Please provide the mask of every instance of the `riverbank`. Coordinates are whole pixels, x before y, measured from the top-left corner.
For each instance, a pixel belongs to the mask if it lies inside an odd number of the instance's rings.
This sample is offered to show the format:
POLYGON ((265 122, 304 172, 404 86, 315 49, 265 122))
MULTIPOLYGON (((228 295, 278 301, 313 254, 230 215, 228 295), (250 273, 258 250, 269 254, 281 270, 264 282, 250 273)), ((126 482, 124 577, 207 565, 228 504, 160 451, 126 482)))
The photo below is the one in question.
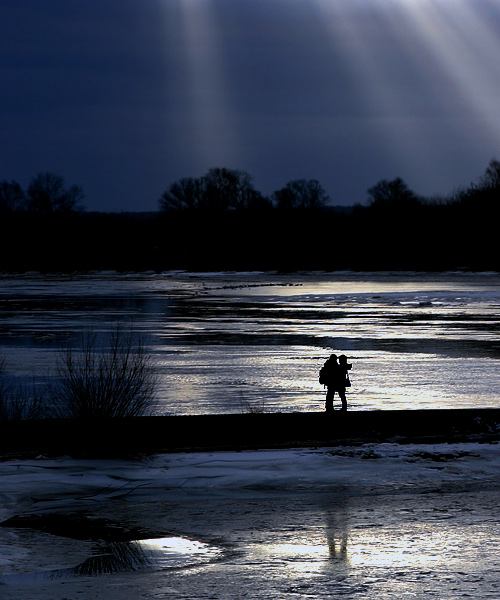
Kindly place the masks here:
POLYGON ((142 417, 118 420, 87 422, 65 419, 50 419, 26 421, 8 421, 0 423, 0 457, 45 455, 56 456, 67 455, 100 457, 171 452, 260 449, 349 445, 373 442, 421 443, 483 441, 500 441, 500 409, 450 409, 446 410, 405 410, 334 412, 330 414, 314 412, 142 417))

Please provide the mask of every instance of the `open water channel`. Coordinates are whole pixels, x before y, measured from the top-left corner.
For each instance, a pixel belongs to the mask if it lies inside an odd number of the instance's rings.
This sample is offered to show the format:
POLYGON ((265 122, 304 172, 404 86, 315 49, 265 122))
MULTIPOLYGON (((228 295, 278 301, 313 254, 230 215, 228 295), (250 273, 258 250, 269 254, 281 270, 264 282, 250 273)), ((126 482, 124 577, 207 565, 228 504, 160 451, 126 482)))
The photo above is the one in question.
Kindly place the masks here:
MULTIPOLYGON (((471 442, 454 444, 366 444, 358 447, 180 454, 110 460, 39 457, 0 460, 0 598, 7 600, 152 600, 348 598, 354 600, 496 598, 500 597, 500 444, 471 442)), ((43 385, 53 377, 60 347, 77 344, 82 331, 90 329, 104 340, 118 322, 148 337, 159 380, 155 412, 191 414, 262 410, 301 411, 322 410, 325 394, 317 380, 318 370, 330 352, 345 353, 353 364, 349 410, 396 408, 498 407, 499 371, 500 277, 496 274, 374 274, 178 273, 122 275, 101 273, 69 277, 34 274, 0 279, 0 352, 6 357, 8 378, 43 385)))
POLYGON ((318 380, 318 370, 331 352, 346 354, 353 365, 348 401, 350 410, 399 408, 498 407, 500 344, 500 278, 499 274, 445 273, 432 274, 410 273, 220 273, 127 274, 102 273, 73 276, 42 276, 37 274, 0 278, 0 353, 6 357, 8 376, 40 384, 55 375, 58 353, 68 344, 77 346, 82 330, 103 335, 118 324, 146 335, 160 381, 154 410, 158 414, 230 413, 251 410, 280 411, 314 411, 323 409, 324 391, 318 380))

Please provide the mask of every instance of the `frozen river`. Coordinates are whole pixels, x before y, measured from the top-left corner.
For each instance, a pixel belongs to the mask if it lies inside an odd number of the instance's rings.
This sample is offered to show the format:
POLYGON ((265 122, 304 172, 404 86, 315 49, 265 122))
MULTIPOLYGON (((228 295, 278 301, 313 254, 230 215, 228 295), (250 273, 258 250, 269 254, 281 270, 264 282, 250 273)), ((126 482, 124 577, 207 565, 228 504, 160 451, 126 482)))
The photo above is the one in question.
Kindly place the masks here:
MULTIPOLYGON (((367 600, 498 598, 500 594, 500 448, 499 444, 460 443, 427 445, 369 444, 358 447, 160 455, 136 460, 78 460, 66 457, 0 461, 0 598, 7 600, 139 600, 210 600, 336 598, 367 600)), ((254 410, 320 410, 324 395, 316 374, 330 352, 345 353, 353 364, 349 409, 480 407, 498 407, 500 277, 495 274, 203 274, 180 273, 123 275, 109 273, 71 277, 28 275, 0 279, 0 351, 6 358, 9 378, 42 383, 53 377, 58 351, 65 343, 76 344, 83 329, 105 336, 118 322, 148 336, 160 381, 156 409, 159 413, 215 413, 254 410)))
POLYGON ((0 278, 0 353, 6 357, 9 376, 27 381, 43 382, 54 374, 58 351, 67 343, 76 344, 82 329, 105 334, 118 322, 148 336, 160 382, 155 410, 160 414, 187 414, 237 412, 252 410, 283 411, 315 411, 323 408, 324 392, 317 379, 319 368, 331 352, 346 354, 353 365, 348 401, 350 410, 397 408, 498 407, 500 343, 500 276, 496 274, 447 273, 439 274, 397 273, 302 273, 296 274, 258 273, 175 273, 126 275, 103 273, 69 277, 32 275, 0 278))
POLYGON ((473 444, 411 445, 381 444, 351 448, 168 455, 135 461, 109 461, 61 459, 13 460, 0 463, 2 486, 0 493, 0 597, 4 600, 77 600, 136 600, 141 598, 172 600, 209 600, 335 598, 367 600, 498 598, 500 591, 500 445, 473 444))

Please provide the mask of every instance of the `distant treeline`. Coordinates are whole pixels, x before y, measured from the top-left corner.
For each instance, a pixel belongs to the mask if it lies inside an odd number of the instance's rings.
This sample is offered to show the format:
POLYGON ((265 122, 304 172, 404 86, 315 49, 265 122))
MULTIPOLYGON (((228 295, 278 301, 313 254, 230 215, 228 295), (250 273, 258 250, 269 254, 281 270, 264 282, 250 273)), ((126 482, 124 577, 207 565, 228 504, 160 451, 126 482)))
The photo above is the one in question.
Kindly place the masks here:
POLYGON ((112 213, 86 212, 81 204, 84 198, 81 186, 66 187, 63 178, 49 172, 35 176, 25 192, 17 182, 0 182, 0 270, 11 272, 37 271, 46 272, 59 271, 68 272, 107 269, 129 271, 185 269, 190 270, 387 270, 447 270, 451 269, 500 270, 500 255, 497 242, 500 199, 500 161, 491 160, 484 173, 476 182, 445 197, 423 198, 414 193, 402 179, 383 180, 367 190, 366 202, 349 207, 335 207, 317 180, 296 180, 266 198, 254 188, 251 177, 246 172, 222 168, 212 169, 202 178, 184 178, 170 185, 160 199, 158 213, 112 213))

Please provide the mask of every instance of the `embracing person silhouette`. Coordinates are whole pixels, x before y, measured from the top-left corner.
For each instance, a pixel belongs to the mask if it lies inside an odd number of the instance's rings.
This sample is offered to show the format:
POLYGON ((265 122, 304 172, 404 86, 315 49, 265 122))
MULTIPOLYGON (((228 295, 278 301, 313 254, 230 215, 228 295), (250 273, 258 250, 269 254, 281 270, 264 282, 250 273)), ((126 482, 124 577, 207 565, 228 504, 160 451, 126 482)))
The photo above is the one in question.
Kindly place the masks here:
POLYGON ((319 378, 319 382, 327 387, 327 392, 325 406, 326 412, 332 412, 335 393, 338 393, 341 400, 341 411, 347 411, 346 388, 351 385, 349 380, 348 371, 352 368, 352 364, 347 362, 347 358, 344 354, 337 358, 337 354, 332 354, 324 364, 320 371, 319 378))

